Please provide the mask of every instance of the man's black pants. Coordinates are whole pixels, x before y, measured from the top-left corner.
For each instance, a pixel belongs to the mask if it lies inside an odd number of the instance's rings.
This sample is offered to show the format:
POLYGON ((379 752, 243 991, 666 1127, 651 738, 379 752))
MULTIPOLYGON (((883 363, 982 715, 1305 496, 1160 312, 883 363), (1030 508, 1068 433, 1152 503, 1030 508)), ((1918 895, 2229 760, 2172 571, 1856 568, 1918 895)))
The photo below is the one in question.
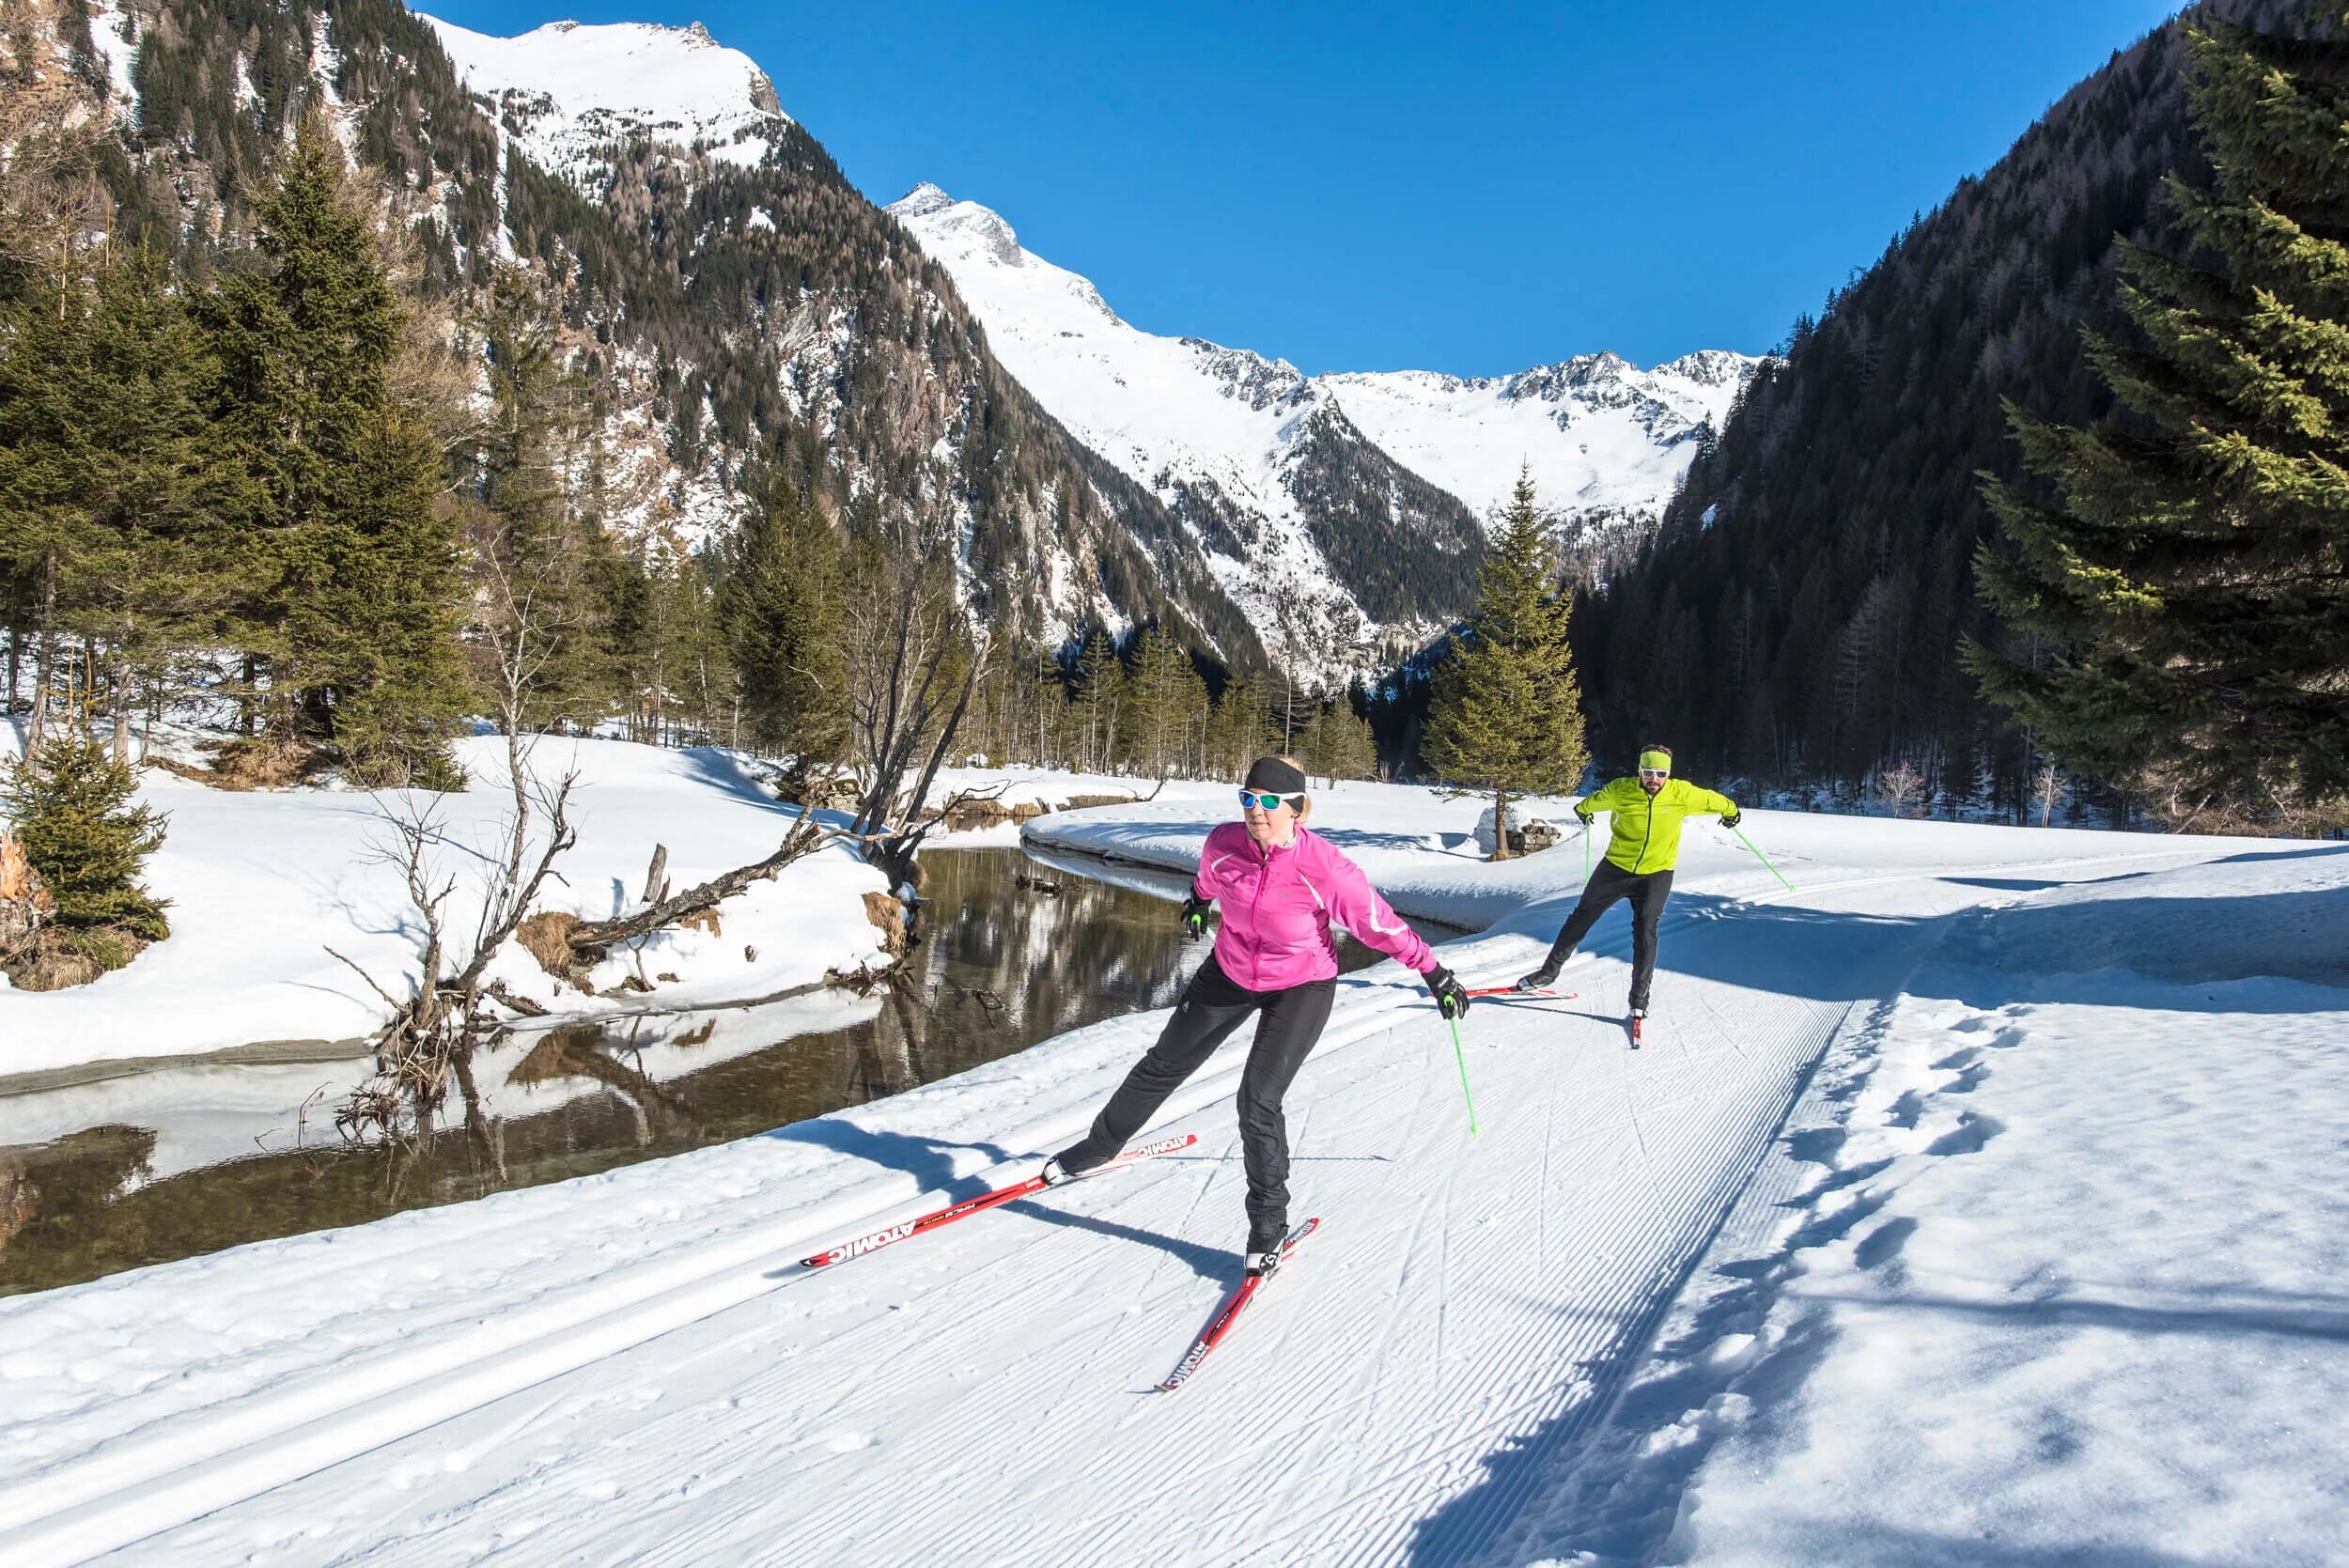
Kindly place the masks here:
POLYGON ((1327 1023, 1334 1000, 1335 980, 1322 980, 1268 992, 1250 991, 1228 979, 1211 954, 1194 975, 1159 1040, 1132 1069, 1097 1118, 1086 1138, 1059 1156, 1065 1168, 1076 1172, 1118 1154, 1174 1089, 1187 1079, 1252 1014, 1262 1012, 1237 1096, 1247 1184, 1247 1209, 1252 1235, 1286 1230, 1288 1154, 1282 1098, 1327 1023))
POLYGON ((1630 899, 1634 917, 1634 970, 1629 1005, 1641 1010, 1648 1005, 1657 958, 1658 924, 1670 893, 1674 873, 1670 869, 1633 875, 1604 860, 1591 877, 1577 906, 1554 941, 1547 964, 1553 970, 1563 966, 1603 913, 1618 900, 1630 899))

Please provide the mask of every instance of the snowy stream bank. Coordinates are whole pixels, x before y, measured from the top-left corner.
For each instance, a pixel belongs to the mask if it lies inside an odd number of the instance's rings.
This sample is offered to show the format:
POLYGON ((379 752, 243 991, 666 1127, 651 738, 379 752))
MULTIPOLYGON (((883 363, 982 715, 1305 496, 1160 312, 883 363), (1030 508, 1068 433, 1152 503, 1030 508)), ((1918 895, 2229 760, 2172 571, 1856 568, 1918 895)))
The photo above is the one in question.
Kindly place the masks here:
MULTIPOLYGON (((328 948, 341 952, 396 995, 412 983, 421 945, 417 920, 386 846, 396 842, 386 810, 436 806, 443 825, 434 862, 455 882, 446 923, 456 935, 474 930, 488 866, 499 851, 511 805, 503 738, 481 736, 459 743, 472 786, 456 795, 365 794, 312 789, 236 793, 205 788, 156 768, 141 770, 141 799, 170 815, 166 841, 148 864, 148 883, 169 902, 174 934, 121 970, 72 990, 35 994, 0 988, 0 1075, 43 1071, 95 1061, 197 1054, 260 1041, 334 1042, 363 1037, 381 1022, 384 1004, 328 948)), ((542 779, 579 770, 571 814, 580 835, 538 905, 600 920, 634 908, 656 844, 668 846, 668 877, 677 888, 770 855, 797 815, 733 753, 548 737, 537 743, 532 767, 542 779)), ((630 954, 613 955, 593 977, 599 991, 636 970, 678 977, 658 985, 659 1005, 674 1009, 770 996, 819 983, 827 970, 887 961, 862 899, 887 882, 842 846, 832 845, 723 906, 719 930, 665 930, 630 954)), ((516 944, 508 944, 490 975, 568 1016, 591 1016, 638 1005, 563 990, 516 944)))

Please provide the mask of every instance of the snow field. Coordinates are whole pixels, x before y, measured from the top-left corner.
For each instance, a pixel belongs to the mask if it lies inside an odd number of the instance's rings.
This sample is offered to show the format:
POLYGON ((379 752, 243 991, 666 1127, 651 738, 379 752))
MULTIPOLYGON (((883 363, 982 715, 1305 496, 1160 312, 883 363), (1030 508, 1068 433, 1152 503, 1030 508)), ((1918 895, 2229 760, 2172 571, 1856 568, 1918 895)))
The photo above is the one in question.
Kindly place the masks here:
POLYGON ((2201 865, 2044 893, 1965 917, 1930 960, 1824 1068, 1598 1439, 1553 1478, 1550 1497, 1510 1534, 1508 1560, 1591 1563, 2334 1562, 2348 1530, 2349 1313, 2341 1296, 2349 1149, 2339 1137, 2348 1094, 2349 959, 2336 937, 2349 912, 2349 850, 2268 847, 2201 865))
MULTIPOLYGON (((91 986, 43 994, 0 989, 0 1074, 32 1073, 104 1060, 191 1054, 262 1041, 361 1038, 381 1023, 383 1002, 326 949, 339 950, 397 995, 412 983, 422 938, 397 868, 381 855, 395 838, 386 812, 432 803, 444 824, 435 861, 456 882, 445 928, 459 942, 475 930, 488 867, 501 851, 509 801, 503 738, 476 737, 457 747, 473 784, 460 795, 370 795, 313 789, 242 793, 211 790, 153 768, 141 771, 141 799, 170 815, 165 846, 148 862, 148 885, 170 901, 174 936, 91 986)), ((635 908, 655 843, 669 846, 668 878, 677 889, 773 852, 796 815, 732 753, 547 737, 537 745, 534 768, 549 780, 576 766, 581 775, 570 811, 580 834, 537 905, 600 919, 635 908)), ((861 899, 886 880, 841 846, 831 846, 721 907, 719 934, 676 929, 648 938, 640 955, 645 977, 679 976, 628 1002, 684 1007, 764 996, 820 982, 825 970, 886 960, 861 899)), ((490 970, 519 992, 572 1016, 625 1010, 621 1001, 554 989, 554 981, 512 943, 490 970)), ((637 971, 639 954, 614 955, 592 977, 600 990, 637 971)))
MULTIPOLYGON (((1626 924, 1611 915, 1564 981, 1574 1001, 1479 1003, 1464 1026, 1485 1135, 1468 1138, 1449 1037, 1415 981, 1390 964, 1344 982, 1330 1029, 1289 1096, 1296 1210, 1326 1221, 1213 1362, 1177 1396, 1150 1394, 1237 1275, 1242 1183, 1229 1101, 1243 1053, 1225 1049, 1170 1102, 1159 1126, 1201 1134, 1199 1146, 815 1275, 793 1265, 804 1251, 1018 1173, 1076 1134, 1159 1024, 1156 1015, 1117 1019, 910 1094, 725 1147, 352 1230, 267 1244, 0 1305, 0 1374, 13 1419, 0 1430, 0 1526, 30 1561, 76 1560, 111 1542, 179 1561, 707 1560, 747 1541, 791 1542, 795 1560, 998 1562, 1152 1558, 1204 1561, 1476 1561, 1562 1538, 1555 1511, 1584 1491, 1634 1401, 1616 1397, 1700 1263, 1753 1234, 1747 1203, 1786 1163, 1823 1082, 1860 1082, 1904 982, 1964 911, 2012 891, 2214 858, 2245 846, 1754 815, 1750 831, 1804 890, 1790 897, 1744 856, 1692 832, 1666 940, 1649 1048, 1623 1048, 1626 924)), ((1456 852, 1474 804, 1360 785, 1322 797, 1321 816, 1408 912, 1459 922, 1515 907, 1491 932, 1444 948, 1470 983, 1502 983, 1532 963, 1582 877, 1577 846, 1496 867, 1456 852)), ((1031 836, 1175 864, 1227 810, 1219 796, 1041 819, 1031 836)), ((1782 1364, 1726 1332, 1704 1342, 1707 1375, 1782 1364)), ((1671 1524, 1677 1483, 1646 1491, 1648 1539, 1671 1524)), ((1641 1487, 1636 1453, 1612 1466, 1611 1489, 1641 1487)))

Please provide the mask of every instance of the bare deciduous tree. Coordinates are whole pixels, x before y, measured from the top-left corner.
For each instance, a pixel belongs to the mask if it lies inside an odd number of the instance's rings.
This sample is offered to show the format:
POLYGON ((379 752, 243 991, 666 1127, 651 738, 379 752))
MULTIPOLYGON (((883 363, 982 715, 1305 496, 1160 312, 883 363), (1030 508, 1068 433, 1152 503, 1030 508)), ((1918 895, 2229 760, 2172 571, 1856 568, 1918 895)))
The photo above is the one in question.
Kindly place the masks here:
POLYGON ((851 747, 863 792, 849 831, 868 845, 868 853, 896 882, 910 877, 915 850, 934 817, 924 819, 927 798, 985 671, 988 646, 986 634, 971 629, 951 569, 956 542, 945 522, 901 516, 876 520, 852 552, 852 577, 858 590, 848 597, 846 643, 851 747))
POLYGON ((2040 807, 2040 826, 2044 828, 2050 825, 2053 811, 2061 799, 2064 791, 2062 776, 2052 762, 2042 763, 2032 781, 2032 793, 2040 807))
POLYGON ((1888 807, 1894 818, 1905 818, 1923 796, 1925 781, 1922 773, 1911 761, 1901 760, 1878 765, 1874 783, 1875 793, 1888 807))

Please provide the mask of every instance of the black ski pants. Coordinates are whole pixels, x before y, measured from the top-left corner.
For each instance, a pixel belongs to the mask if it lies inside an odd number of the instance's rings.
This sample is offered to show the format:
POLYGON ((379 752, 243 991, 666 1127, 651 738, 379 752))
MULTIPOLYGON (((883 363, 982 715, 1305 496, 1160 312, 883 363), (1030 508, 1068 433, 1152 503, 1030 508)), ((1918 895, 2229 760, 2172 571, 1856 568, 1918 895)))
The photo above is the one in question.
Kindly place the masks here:
POLYGON ((1254 1237, 1286 1231, 1288 1151, 1282 1099, 1329 1019, 1334 999, 1335 980, 1321 980, 1265 993, 1243 988, 1226 977, 1211 953, 1190 983, 1159 1040, 1135 1065, 1097 1116, 1085 1139, 1061 1154, 1062 1164, 1072 1172, 1090 1168, 1120 1152, 1169 1095, 1254 1013, 1261 1015, 1237 1093, 1238 1119, 1248 1187, 1246 1207, 1254 1237))
POLYGON ((1630 873, 1604 860, 1588 880, 1579 901, 1554 941, 1547 964, 1553 970, 1563 966, 1604 912, 1619 900, 1631 900, 1634 922, 1634 970, 1629 1005, 1638 1010, 1648 1006, 1657 955, 1659 921, 1670 893, 1674 873, 1670 869, 1641 874, 1630 873))

